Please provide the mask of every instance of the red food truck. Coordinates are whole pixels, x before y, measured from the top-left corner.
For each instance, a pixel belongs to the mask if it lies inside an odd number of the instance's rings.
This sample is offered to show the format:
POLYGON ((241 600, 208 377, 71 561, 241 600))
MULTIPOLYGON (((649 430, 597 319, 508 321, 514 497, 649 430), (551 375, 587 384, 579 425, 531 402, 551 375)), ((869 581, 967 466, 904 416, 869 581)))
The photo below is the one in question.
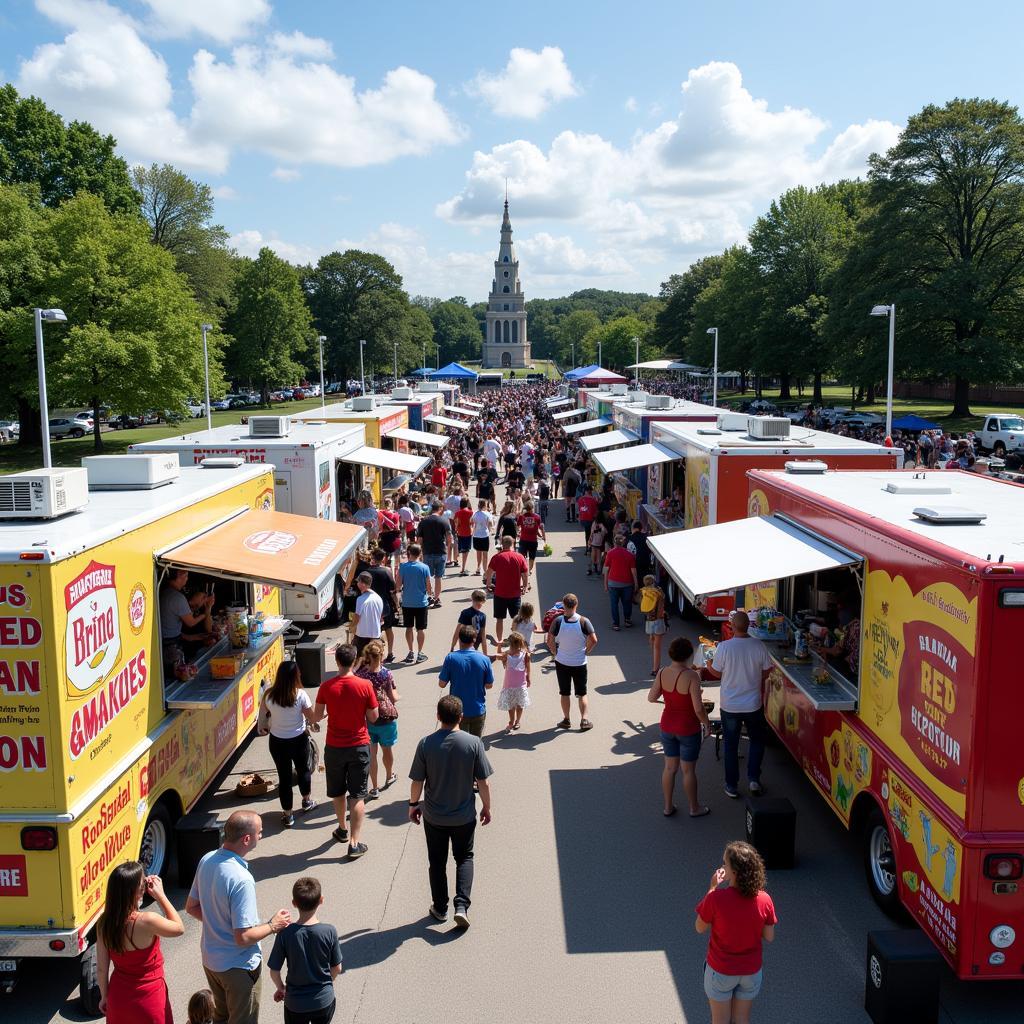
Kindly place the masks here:
POLYGON ((767 720, 831 808, 862 841, 867 880, 875 900, 889 912, 903 905, 963 979, 1024 979, 1024 749, 1019 741, 1022 673, 1018 651, 1024 624, 1024 488, 974 473, 841 472, 801 473, 756 470, 748 473, 750 518, 652 538, 651 549, 689 598, 768 580, 777 581, 777 607, 789 624, 768 647, 774 664, 763 695, 767 720), (805 627, 823 638, 804 658, 785 637, 805 627))

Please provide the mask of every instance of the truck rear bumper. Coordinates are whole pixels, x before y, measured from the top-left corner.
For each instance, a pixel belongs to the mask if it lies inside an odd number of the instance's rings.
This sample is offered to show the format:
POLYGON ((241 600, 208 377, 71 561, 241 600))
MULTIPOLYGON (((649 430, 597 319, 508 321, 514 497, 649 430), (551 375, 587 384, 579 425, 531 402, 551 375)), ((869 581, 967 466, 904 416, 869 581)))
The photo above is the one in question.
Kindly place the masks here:
POLYGON ((89 946, 84 938, 80 940, 80 933, 76 930, 0 929, 0 958, 43 957, 76 957, 89 946), (50 944, 63 942, 63 948, 54 949, 50 944))

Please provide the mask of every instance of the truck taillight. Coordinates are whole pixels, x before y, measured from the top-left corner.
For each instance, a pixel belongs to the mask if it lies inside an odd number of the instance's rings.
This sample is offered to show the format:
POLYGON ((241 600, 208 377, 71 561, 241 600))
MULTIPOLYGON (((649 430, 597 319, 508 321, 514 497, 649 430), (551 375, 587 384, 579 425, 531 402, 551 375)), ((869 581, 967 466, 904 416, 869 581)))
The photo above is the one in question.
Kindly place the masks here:
POLYGON ((57 849, 57 833, 55 828, 34 826, 23 828, 21 832, 21 845, 24 850, 33 851, 45 851, 57 849))
POLYGON ((53 952, 62 952, 66 947, 65 941, 60 939, 50 940, 49 947, 53 952))
POLYGON ((1024 857, 1017 854, 988 854, 984 862, 984 874, 986 878, 1001 881, 1016 880, 1024 876, 1024 857))

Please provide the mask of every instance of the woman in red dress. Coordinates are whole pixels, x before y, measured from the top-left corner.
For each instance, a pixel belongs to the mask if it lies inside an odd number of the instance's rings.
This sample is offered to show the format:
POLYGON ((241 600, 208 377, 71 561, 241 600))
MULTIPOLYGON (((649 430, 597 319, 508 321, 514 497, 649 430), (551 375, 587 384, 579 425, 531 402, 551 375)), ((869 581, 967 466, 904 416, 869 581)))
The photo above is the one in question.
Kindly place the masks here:
POLYGON ((174 1024, 164 974, 160 939, 181 936, 184 931, 183 921, 166 896, 159 876, 145 876, 143 865, 136 861, 129 861, 115 868, 108 881, 104 912, 97 927, 98 980, 101 994, 100 1009, 109 1024, 174 1024), (146 893, 151 896, 163 913, 140 912, 138 908, 146 893))

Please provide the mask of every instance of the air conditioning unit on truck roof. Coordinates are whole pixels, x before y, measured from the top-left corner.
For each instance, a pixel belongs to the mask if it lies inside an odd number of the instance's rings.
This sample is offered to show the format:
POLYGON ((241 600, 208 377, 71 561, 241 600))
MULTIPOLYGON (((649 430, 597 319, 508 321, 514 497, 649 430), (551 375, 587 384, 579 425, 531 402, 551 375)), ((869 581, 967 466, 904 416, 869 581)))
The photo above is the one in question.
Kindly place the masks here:
POLYGON ((374 395, 370 395, 352 398, 352 411, 373 411, 376 407, 376 400, 374 395))
POLYGON ((180 477, 179 455, 173 453, 132 453, 116 455, 87 456, 82 459, 83 468, 87 471, 90 490, 151 490, 171 483, 180 477))
POLYGON ((412 388, 404 387, 397 387, 392 390, 392 399, 399 401, 403 401, 412 400, 414 392, 412 388))
POLYGON ((671 395, 661 395, 647 394, 645 402, 645 408, 655 410, 665 410, 673 408, 675 400, 671 395))
POLYGON ((289 416, 250 416, 248 424, 250 437, 286 437, 291 427, 291 420, 289 416))
POLYGON ((748 419, 748 432, 752 438, 768 440, 779 439, 788 439, 790 434, 791 422, 787 417, 753 416, 748 419))
POLYGON ((611 394, 618 396, 625 396, 628 392, 628 385, 623 383, 615 383, 611 385, 611 394))
POLYGON ((11 519, 50 519, 87 508, 88 502, 88 475, 84 468, 50 468, 12 474, 0 477, 0 518, 11 519))

